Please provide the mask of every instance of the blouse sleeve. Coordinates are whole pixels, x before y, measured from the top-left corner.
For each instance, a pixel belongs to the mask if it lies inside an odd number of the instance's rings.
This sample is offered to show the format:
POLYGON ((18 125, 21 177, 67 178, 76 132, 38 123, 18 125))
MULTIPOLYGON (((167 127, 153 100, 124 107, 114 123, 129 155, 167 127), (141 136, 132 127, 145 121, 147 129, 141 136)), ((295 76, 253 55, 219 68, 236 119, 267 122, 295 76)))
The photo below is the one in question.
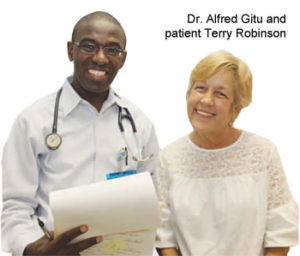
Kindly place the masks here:
POLYGON ((293 199, 288 186, 286 178, 284 174, 280 158, 276 147, 274 147, 270 160, 267 167, 269 188, 268 189, 268 205, 266 229, 265 234, 264 243, 264 247, 290 247, 296 245, 298 242, 298 207, 296 203, 293 199))
POLYGON ((162 152, 160 152, 159 157, 158 163, 155 172, 155 177, 156 187, 159 199, 163 203, 162 212, 162 225, 158 228, 155 246, 158 248, 178 247, 174 233, 172 229, 171 220, 171 213, 168 194, 169 194, 169 183, 167 171, 167 166, 162 159, 162 152))

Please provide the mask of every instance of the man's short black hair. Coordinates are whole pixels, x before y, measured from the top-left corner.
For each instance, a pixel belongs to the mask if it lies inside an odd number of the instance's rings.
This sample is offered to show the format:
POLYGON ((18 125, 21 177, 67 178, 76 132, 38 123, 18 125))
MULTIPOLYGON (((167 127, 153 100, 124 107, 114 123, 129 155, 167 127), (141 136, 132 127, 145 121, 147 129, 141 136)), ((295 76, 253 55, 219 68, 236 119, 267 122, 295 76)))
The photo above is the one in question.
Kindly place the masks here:
POLYGON ((106 12, 101 11, 97 11, 86 15, 79 20, 76 24, 73 29, 72 36, 72 42, 74 42, 75 41, 76 35, 81 24, 82 24, 91 20, 96 19, 104 19, 115 24, 120 27, 121 30, 124 36, 125 42, 125 46, 126 44, 126 35, 124 30, 122 26, 118 20, 110 14, 106 12))

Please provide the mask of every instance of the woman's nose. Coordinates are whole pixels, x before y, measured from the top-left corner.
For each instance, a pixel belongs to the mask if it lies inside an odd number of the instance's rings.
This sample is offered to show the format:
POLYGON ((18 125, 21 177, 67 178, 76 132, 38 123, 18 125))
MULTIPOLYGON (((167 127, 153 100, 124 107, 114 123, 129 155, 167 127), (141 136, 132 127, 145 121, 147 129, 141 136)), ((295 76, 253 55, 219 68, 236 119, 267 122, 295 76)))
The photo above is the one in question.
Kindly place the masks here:
POLYGON ((202 95, 201 102, 203 104, 209 105, 213 105, 213 93, 212 93, 208 91, 206 92, 202 95))

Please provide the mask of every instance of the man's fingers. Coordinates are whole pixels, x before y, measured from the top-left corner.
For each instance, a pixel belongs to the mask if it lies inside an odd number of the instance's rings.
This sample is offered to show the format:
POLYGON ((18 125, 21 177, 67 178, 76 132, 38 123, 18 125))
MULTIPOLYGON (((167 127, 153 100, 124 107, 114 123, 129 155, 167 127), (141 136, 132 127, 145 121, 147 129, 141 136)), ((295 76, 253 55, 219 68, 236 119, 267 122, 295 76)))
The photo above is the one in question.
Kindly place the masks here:
POLYGON ((70 246, 72 247, 72 251, 80 252, 98 243, 102 242, 102 237, 100 236, 98 237, 93 237, 85 239, 71 245, 70 246))
POLYGON ((71 253, 75 255, 76 253, 76 256, 80 252, 98 243, 102 242, 102 238, 101 236, 88 238, 77 242, 73 244, 70 244, 71 241, 78 236, 86 232, 87 232, 88 228, 85 224, 80 226, 76 227, 65 232, 61 234, 54 240, 53 241, 53 249, 58 251, 59 253, 61 250, 66 254, 71 253))
POLYGON ((76 227, 67 231, 66 231, 58 236, 54 241, 55 241, 56 246, 61 247, 66 245, 72 240, 78 236, 84 233, 88 230, 88 227, 86 225, 83 225, 76 227))

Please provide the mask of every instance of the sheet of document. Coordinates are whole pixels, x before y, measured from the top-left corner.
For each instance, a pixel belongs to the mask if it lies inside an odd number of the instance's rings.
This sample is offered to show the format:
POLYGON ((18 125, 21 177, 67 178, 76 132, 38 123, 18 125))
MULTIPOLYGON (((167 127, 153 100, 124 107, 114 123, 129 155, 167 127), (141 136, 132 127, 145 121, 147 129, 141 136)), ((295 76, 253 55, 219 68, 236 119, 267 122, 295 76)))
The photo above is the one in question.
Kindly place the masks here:
POLYGON ((102 235, 103 237, 103 242, 82 252, 81 255, 112 255, 116 256, 123 255, 146 255, 152 255, 156 229, 160 224, 160 211, 152 179, 149 173, 143 173, 125 177, 67 189, 50 193, 50 204, 54 218, 55 234, 59 234, 81 224, 86 224, 89 228, 88 232, 80 236, 78 239, 102 235))

